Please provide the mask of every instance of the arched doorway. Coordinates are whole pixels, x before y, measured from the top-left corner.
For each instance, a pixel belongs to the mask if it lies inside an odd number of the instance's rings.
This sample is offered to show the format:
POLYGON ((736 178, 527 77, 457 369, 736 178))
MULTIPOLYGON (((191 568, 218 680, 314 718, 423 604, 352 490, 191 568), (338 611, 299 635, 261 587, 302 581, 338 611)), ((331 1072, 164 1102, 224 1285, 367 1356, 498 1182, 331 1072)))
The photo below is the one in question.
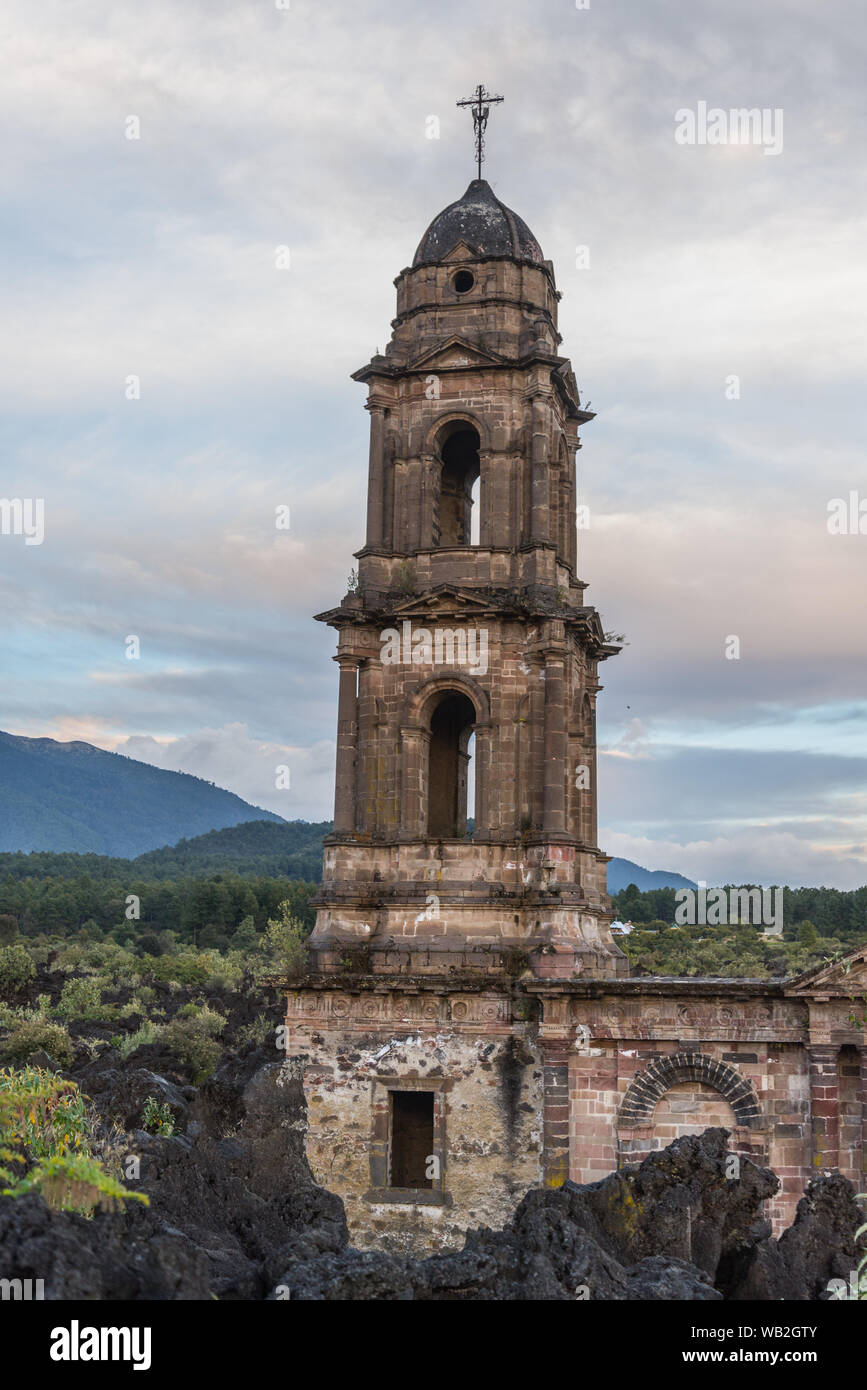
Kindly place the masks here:
POLYGON ((479 491, 475 486, 480 478, 479 435, 476 429, 462 421, 456 421, 441 443, 440 450, 442 465, 440 476, 439 521, 439 545, 444 546, 470 545, 474 534, 473 509, 479 491))
POLYGON ((441 694, 430 714, 427 833, 432 838, 461 838, 466 834, 468 790, 471 757, 469 745, 476 718, 474 705, 465 693, 447 690, 441 694))
POLYGON ((720 1127, 734 1130, 737 1122, 733 1109, 723 1095, 708 1083, 699 1081, 683 1081, 671 1086, 657 1103, 652 1116, 653 1129, 652 1148, 664 1148, 675 1139, 687 1135, 698 1135, 708 1128, 720 1127))

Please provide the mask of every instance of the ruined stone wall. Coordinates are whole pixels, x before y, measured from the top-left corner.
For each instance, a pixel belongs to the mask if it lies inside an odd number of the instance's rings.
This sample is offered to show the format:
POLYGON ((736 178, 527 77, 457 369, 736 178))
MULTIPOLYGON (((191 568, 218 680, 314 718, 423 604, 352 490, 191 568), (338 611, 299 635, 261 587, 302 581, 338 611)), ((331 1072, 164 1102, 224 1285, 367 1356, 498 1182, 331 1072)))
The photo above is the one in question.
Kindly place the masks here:
POLYGON ((315 1180, 343 1198, 353 1245, 411 1254, 461 1246, 467 1228, 479 1225, 502 1226, 511 1216, 526 1190, 542 1181, 543 1072, 538 1047, 528 1026, 512 1019, 508 1000, 494 993, 430 997, 384 993, 380 995, 298 995, 290 1001, 288 1051, 302 1072, 307 1109, 307 1155, 315 1180), (439 1165, 439 1179, 412 1199, 391 1187, 389 1167, 389 1092, 402 1088, 434 1091, 434 1153, 439 1165))
POLYGON ((646 981, 646 996, 571 1002, 570 1016, 589 1027, 593 1042, 570 1058, 570 1176, 578 1182, 596 1181, 617 1166, 635 1162, 679 1136, 718 1124, 732 1130, 732 1150, 773 1168, 782 1184, 767 1213, 777 1231, 792 1221, 806 1182, 818 1172, 842 1170, 858 1185, 864 1178, 867 1118, 861 1070, 864 1049, 847 1023, 847 1005, 837 1004, 835 1042, 823 1045, 811 1041, 811 1013, 806 1000, 782 997, 779 985, 751 998, 736 998, 737 985, 716 981, 717 997, 705 981, 706 995, 685 997, 682 984, 665 997, 662 983, 646 981))
POLYGON ((345 1199, 353 1241, 360 1246, 420 1251, 459 1246, 468 1226, 503 1224, 528 1186, 594 1182, 667 1146, 673 1139, 719 1126, 729 1129, 731 1152, 772 1168, 782 1184, 766 1211, 777 1233, 790 1223, 808 1180, 822 1172, 841 1171, 863 1189, 867 1154, 867 1048, 847 1001, 818 1002, 785 995, 781 982, 627 980, 614 983, 523 979, 506 988, 478 985, 461 991, 419 976, 410 989, 398 978, 347 988, 338 981, 288 996, 289 1055, 300 1059, 308 1108, 307 1152, 316 1180, 345 1199), (437 1190, 413 1200, 389 1190, 389 1091, 401 1088, 436 1091, 435 1153, 442 1163, 437 1190))

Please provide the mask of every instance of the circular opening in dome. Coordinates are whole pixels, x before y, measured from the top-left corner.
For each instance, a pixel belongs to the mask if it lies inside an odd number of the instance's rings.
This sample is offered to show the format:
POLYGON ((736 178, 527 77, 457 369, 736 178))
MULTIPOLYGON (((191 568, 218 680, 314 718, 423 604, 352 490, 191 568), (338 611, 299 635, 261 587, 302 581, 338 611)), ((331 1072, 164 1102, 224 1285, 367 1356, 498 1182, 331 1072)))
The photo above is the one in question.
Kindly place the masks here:
POLYGON ((453 287, 458 294, 463 294, 469 291, 475 283, 475 279, 472 273, 467 270, 459 270, 453 278, 453 287))

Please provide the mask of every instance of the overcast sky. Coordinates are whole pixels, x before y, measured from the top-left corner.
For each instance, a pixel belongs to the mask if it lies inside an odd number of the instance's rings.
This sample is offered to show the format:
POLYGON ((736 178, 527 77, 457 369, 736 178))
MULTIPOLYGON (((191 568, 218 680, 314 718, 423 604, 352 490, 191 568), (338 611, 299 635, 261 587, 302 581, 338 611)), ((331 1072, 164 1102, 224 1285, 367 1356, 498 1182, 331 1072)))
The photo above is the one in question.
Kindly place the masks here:
POLYGON ((626 634, 624 653, 601 669, 600 843, 608 852, 708 880, 858 885, 867 881, 865 590, 867 535, 829 535, 828 501, 867 491, 865 461, 865 12, 837 0, 706 3, 465 0, 460 4, 247 0, 6 3, 2 24, 3 294, 3 497, 45 498, 45 542, 0 534, 3 623, 0 727, 17 734, 83 740, 205 777, 289 818, 331 815, 336 697, 333 634, 310 617, 340 599, 362 537, 368 439, 363 389, 348 376, 387 342, 394 285, 433 214, 462 193, 473 173, 470 117, 453 105, 480 81, 507 98, 490 119, 485 174, 500 197, 527 221, 558 274, 563 346, 598 417, 584 430, 579 485, 592 525, 580 534, 579 570, 607 628, 626 634), (676 112, 766 108, 776 143, 678 144, 676 112), (291 789, 275 790, 275 764, 290 764, 291 789), (277 505, 291 506, 291 530, 274 529, 277 505), (127 636, 140 638, 140 660, 125 658, 127 636), (725 658, 729 637, 740 638, 740 659, 725 658))

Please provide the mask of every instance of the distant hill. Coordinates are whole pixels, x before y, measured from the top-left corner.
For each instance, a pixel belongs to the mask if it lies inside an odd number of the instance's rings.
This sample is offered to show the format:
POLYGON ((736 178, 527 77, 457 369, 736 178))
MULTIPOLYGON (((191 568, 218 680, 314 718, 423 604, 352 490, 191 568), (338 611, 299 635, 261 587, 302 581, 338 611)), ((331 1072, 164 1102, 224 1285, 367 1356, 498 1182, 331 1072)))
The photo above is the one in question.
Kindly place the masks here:
POLYGON ((162 846, 173 845, 183 836, 197 836, 250 821, 286 823, 274 813, 252 806, 232 793, 191 775, 166 770, 80 742, 62 743, 46 738, 33 739, 0 732, 0 851, 66 851, 131 858, 162 846))
MULTIPOLYGON (((84 744, 58 744, 51 740, 24 739, 0 733, 0 852, 0 876, 73 878, 85 873, 95 879, 112 878, 131 869, 148 881, 201 877, 227 872, 245 876, 301 878, 318 883, 322 875, 322 838, 332 830, 332 822, 286 821, 206 782, 186 774, 168 772, 84 744), (11 808, 25 806, 28 798, 41 810, 42 828, 39 833, 11 808), (196 818, 218 823, 194 835, 196 818), (15 802, 16 786, 26 774, 31 780, 15 802), (151 843, 140 848, 146 834, 151 843)), ((649 870, 626 859, 613 858, 608 866, 608 891, 613 894, 633 883, 641 890, 664 887, 696 887, 693 881, 673 872, 649 870)))
POLYGON ((321 878, 323 854, 322 838, 332 830, 332 822, 309 823, 304 821, 274 822, 253 820, 226 829, 216 830, 192 839, 183 839, 175 846, 152 851, 136 858, 134 867, 147 879, 158 879, 205 875, 226 870, 242 876, 250 876, 303 878, 317 883, 321 878))
POLYGON ((697 888, 697 883, 677 873, 663 870, 651 871, 629 860, 615 857, 609 863, 607 869, 607 890, 612 895, 633 884, 641 891, 657 888, 697 888))
POLYGON ((0 882, 10 877, 13 881, 54 879, 69 880, 86 876, 92 880, 143 879, 151 882, 234 874, 241 877, 300 878, 316 882, 322 877, 322 839, 332 828, 331 822, 311 823, 303 821, 286 822, 250 821, 189 839, 131 858, 69 852, 0 852, 0 882))

